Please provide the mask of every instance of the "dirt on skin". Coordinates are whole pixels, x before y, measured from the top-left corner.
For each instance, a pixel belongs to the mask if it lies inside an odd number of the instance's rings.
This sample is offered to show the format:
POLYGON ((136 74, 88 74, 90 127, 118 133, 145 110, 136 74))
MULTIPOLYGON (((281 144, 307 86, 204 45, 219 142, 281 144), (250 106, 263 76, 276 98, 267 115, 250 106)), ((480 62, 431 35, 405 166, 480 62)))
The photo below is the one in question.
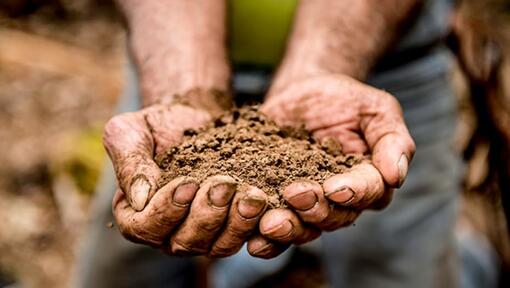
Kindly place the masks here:
POLYGON ((201 181, 209 176, 218 175, 229 175, 239 182, 255 186, 266 192, 269 196, 269 205, 273 208, 286 206, 279 192, 294 180, 303 179, 315 181, 321 184, 329 177, 341 173, 361 161, 362 157, 355 155, 344 155, 339 144, 330 138, 318 144, 304 128, 279 127, 258 110, 258 106, 243 106, 223 115, 200 130, 186 130, 184 139, 181 145, 173 147, 156 157, 157 164, 165 171, 160 186, 179 176, 191 176, 201 181))

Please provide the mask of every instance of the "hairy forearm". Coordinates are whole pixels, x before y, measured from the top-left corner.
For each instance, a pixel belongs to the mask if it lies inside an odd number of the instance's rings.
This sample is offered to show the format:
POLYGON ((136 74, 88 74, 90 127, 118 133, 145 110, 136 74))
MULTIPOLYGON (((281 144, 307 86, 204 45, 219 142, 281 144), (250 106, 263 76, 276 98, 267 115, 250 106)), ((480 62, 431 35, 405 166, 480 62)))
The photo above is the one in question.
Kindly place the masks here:
POLYGON ((281 86, 291 81, 295 81, 303 78, 325 74, 341 74, 348 75, 361 80, 365 77, 377 60, 388 48, 398 35, 402 25, 420 1, 416 0, 339 0, 335 1, 321 0, 302 0, 297 11, 293 29, 284 59, 275 80, 274 86, 281 86))
POLYGON ((145 106, 157 103, 171 103, 177 95, 184 95, 192 91, 199 91, 212 92, 216 95, 228 95, 230 71, 226 54, 225 39, 225 19, 226 9, 224 0, 171 0, 116 0, 125 16, 128 25, 130 49, 139 73, 142 99, 145 106))

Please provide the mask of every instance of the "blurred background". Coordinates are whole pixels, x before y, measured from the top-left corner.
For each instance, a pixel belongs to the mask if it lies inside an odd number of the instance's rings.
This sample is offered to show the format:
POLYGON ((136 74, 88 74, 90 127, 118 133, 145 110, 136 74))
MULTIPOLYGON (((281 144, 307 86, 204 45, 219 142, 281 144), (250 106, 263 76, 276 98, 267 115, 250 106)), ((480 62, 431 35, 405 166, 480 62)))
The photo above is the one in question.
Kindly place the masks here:
MULTIPOLYGON (((125 47, 125 31, 113 4, 106 0, 0 0, 0 282, 0 287, 68 287, 75 257, 75 250, 88 218, 89 204, 105 160, 101 139, 102 127, 113 113, 116 101, 122 91, 125 47)), ((453 34, 448 40, 453 52, 459 55, 459 63, 450 76, 459 98, 459 128, 454 146, 467 162, 464 181, 458 184, 464 188, 463 202, 457 230, 458 238, 475 236, 483 241, 499 261, 500 286, 509 285, 510 263, 510 246, 508 227, 503 208, 509 202, 510 184, 510 73, 510 1, 496 0, 463 0, 452 17, 453 34)), ((284 273, 270 281, 288 281, 284 273)), ((296 267, 315 273, 318 267, 296 267)))

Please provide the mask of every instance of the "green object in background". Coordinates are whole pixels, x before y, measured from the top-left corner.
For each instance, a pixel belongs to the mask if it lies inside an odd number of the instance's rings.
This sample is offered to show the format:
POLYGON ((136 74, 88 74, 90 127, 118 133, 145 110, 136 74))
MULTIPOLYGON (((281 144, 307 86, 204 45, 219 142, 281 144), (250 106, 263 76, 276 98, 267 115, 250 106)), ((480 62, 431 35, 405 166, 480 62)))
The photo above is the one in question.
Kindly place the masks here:
POLYGON ((58 144, 58 151, 57 158, 53 159, 52 167, 53 177, 57 177, 59 173, 69 175, 78 189, 81 193, 90 195, 94 193, 101 172, 104 165, 104 158, 106 154, 103 147, 101 139, 102 131, 104 124, 100 124, 78 130, 73 132, 69 132, 58 144))
POLYGON ((295 8, 297 4, 297 0, 229 0, 229 17, 230 53, 232 60, 235 64, 248 64, 260 66, 275 66, 279 61, 284 51, 287 38, 291 26, 295 8))

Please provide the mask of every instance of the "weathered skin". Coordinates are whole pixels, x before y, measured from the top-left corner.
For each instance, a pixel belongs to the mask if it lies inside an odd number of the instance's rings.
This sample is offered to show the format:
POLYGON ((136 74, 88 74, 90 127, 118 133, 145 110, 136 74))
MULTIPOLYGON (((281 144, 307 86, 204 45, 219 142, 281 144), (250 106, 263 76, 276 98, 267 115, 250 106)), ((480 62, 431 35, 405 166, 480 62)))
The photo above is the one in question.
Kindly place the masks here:
MULTIPOLYGON (((381 209, 390 202, 393 189, 401 186, 407 173, 407 165, 414 152, 414 143, 404 123, 401 109, 395 98, 389 94, 363 84, 349 77, 340 75, 329 75, 307 79, 291 85, 270 95, 261 110, 282 125, 304 124, 314 137, 320 140, 330 136, 339 142, 346 153, 371 153, 372 163, 363 163, 346 173, 331 177, 322 184, 301 181, 293 183, 284 189, 283 196, 302 222, 294 222, 286 242, 299 243, 303 241, 300 235, 302 227, 310 226, 323 231, 332 231, 352 223, 363 209, 381 209)), ((261 233, 270 239, 277 240, 272 231, 274 224, 279 222, 268 217, 275 218, 272 211, 268 211, 262 218, 260 226, 261 233)), ((285 234, 285 227, 281 227, 281 234, 285 234)), ((288 215, 291 221, 296 217, 288 215)))
MULTIPOLYGON (((282 192, 292 209, 292 214, 284 214, 269 211, 262 217, 259 229, 266 238, 285 243, 302 243, 314 238, 309 230, 330 231, 351 224, 362 210, 372 208, 383 208, 390 202, 394 188, 399 187, 404 181, 415 147, 403 120, 401 108, 395 98, 389 94, 361 83, 376 62, 389 48, 398 35, 402 25, 422 1, 414 0, 371 0, 349 1, 305 0, 300 2, 294 21, 294 25, 282 63, 278 70, 263 107, 263 111, 281 124, 305 125, 317 139, 332 137, 341 143, 345 152, 360 152, 370 155, 373 165, 363 164, 347 173, 330 178, 321 186, 317 183, 293 183, 282 192), (288 235, 282 242, 275 234, 288 235), (293 225, 282 225, 289 222, 293 225)), ((267 255, 278 254, 276 249, 267 255)))
POLYGON ((230 101, 228 90, 230 73, 225 48, 225 0, 171 1, 149 0, 144 1, 118 0, 129 26, 131 51, 137 65, 145 108, 137 112, 115 116, 105 127, 104 144, 113 162, 119 185, 113 204, 114 215, 122 233, 126 238, 161 249, 169 254, 227 256, 236 253, 246 241, 249 252, 256 257, 271 258, 281 253, 291 244, 302 244, 319 237, 322 231, 331 231, 352 223, 363 209, 384 207, 391 200, 392 190, 402 184, 415 148, 403 121, 401 109, 393 96, 358 82, 366 76, 378 57, 384 53, 417 0, 301 1, 296 16, 294 27, 285 56, 262 110, 281 124, 304 125, 319 139, 333 137, 343 145, 344 151, 366 153, 372 156, 372 164, 363 164, 345 174, 333 176, 321 185, 311 182, 294 182, 282 191, 290 207, 266 211, 266 193, 255 187, 243 187, 224 174, 211 177, 200 183, 190 177, 179 177, 157 190, 156 184, 161 173, 153 160, 155 154, 179 142, 185 129, 199 127, 223 110, 230 101))
POLYGON ((160 169, 153 161, 153 155, 179 142, 185 129, 199 127, 211 119, 211 115, 204 110, 178 104, 172 105, 155 105, 133 113, 121 114, 111 119, 105 127, 104 144, 114 164, 120 188, 116 192, 113 203, 113 211, 122 234, 128 239, 160 248, 170 254, 188 255, 207 254, 214 256, 228 256, 238 251, 252 232, 256 228, 260 217, 266 208, 266 194, 255 187, 240 186, 230 177, 221 175, 210 177, 201 184, 191 177, 179 177, 157 190, 156 184, 160 176, 160 169))
POLYGON ((178 143, 185 129, 199 127, 216 115, 229 108, 232 100, 228 91, 230 73, 225 48, 225 1, 213 0, 187 1, 183 0, 171 1, 149 0, 145 1, 119 0, 118 3, 127 20, 131 52, 136 64, 140 79, 141 95, 145 108, 137 112, 124 114, 114 117, 105 127, 104 144, 114 165, 119 185, 113 203, 113 212, 122 234, 128 239, 156 247, 170 254, 187 255, 207 254, 213 256, 227 256, 237 252, 253 232, 258 230, 258 222, 266 207, 266 194, 257 188, 238 185, 232 178, 222 175, 211 177, 200 183, 190 177, 179 177, 157 190, 156 184, 161 172, 153 160, 156 154, 178 143))

